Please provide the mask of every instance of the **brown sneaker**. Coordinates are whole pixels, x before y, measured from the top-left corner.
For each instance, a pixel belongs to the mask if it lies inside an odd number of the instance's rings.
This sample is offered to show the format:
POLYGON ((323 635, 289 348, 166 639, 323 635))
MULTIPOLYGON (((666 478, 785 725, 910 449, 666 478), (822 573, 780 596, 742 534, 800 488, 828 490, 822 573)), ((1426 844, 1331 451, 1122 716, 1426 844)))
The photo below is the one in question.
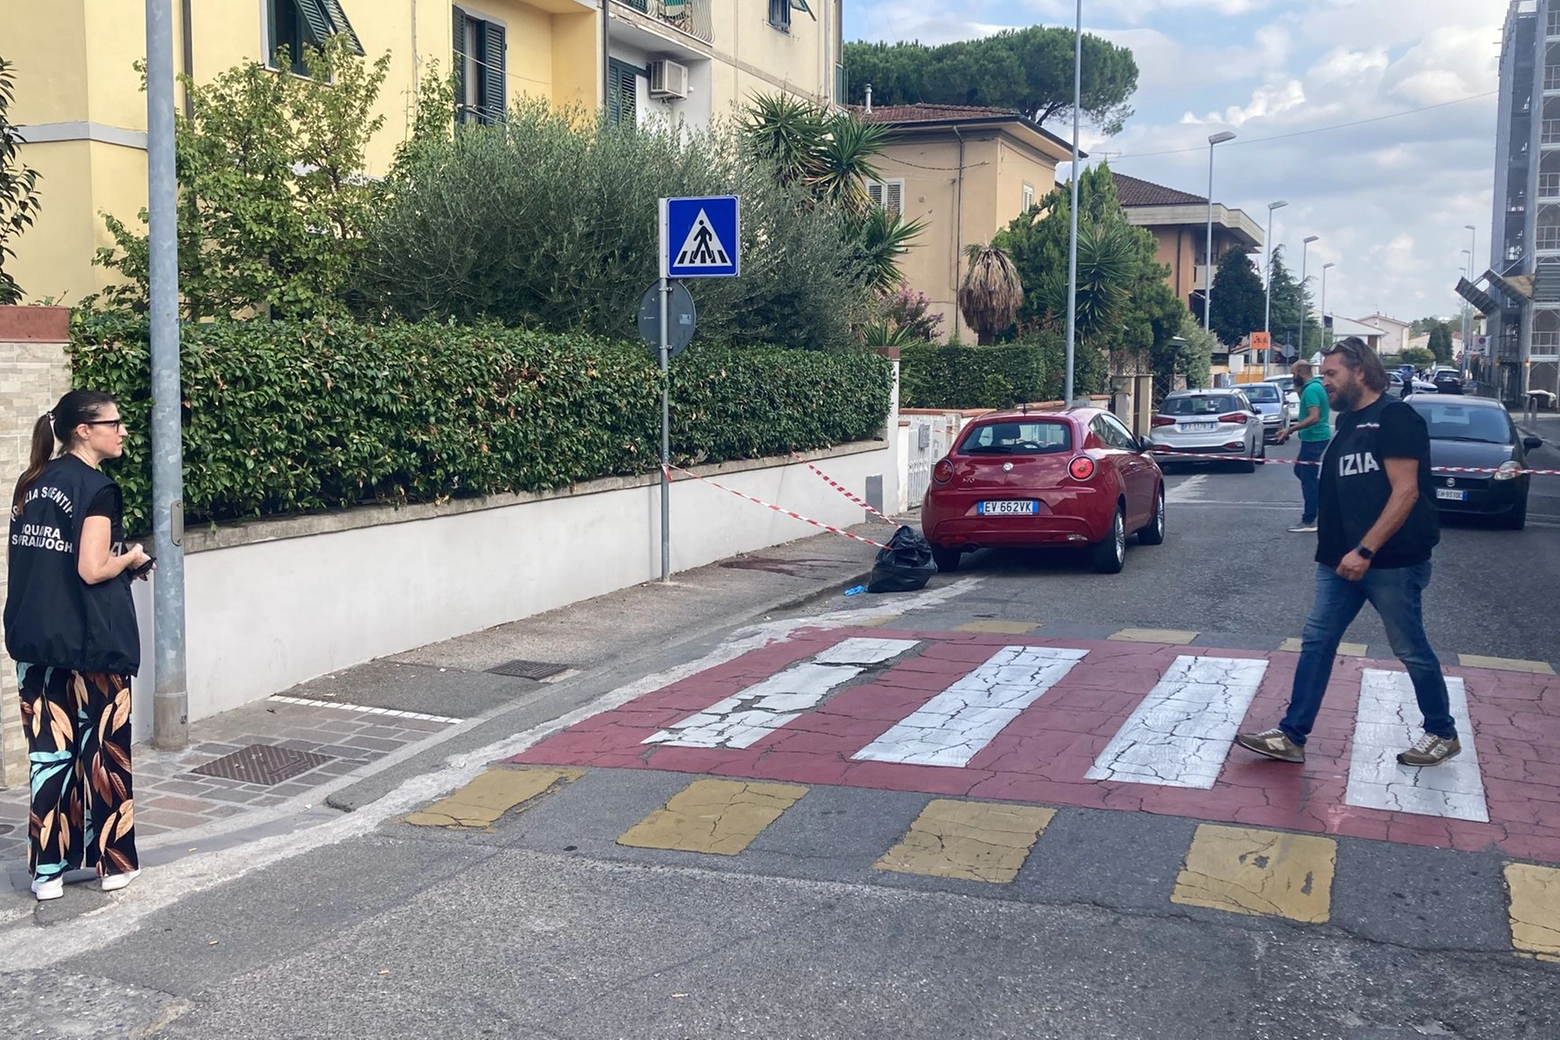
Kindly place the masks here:
POLYGON ((1280 729, 1276 728, 1258 733, 1241 733, 1235 738, 1238 745, 1264 756, 1282 761, 1294 763, 1302 763, 1306 760, 1304 747, 1295 743, 1280 729))
POLYGON ((1449 740, 1426 732, 1411 748, 1398 754, 1396 759, 1401 765, 1421 767, 1434 766, 1449 760, 1459 754, 1461 750, 1460 741, 1454 738, 1449 740))

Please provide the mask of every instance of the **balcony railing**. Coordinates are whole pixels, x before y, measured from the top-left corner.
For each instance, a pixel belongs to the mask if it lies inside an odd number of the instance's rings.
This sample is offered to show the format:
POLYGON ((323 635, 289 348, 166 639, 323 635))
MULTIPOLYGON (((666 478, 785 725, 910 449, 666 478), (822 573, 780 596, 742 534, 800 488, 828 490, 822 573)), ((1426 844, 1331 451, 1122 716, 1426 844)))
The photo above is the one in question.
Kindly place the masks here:
POLYGON ((616 0, 621 4, 636 10, 676 28, 707 43, 713 43, 713 21, 711 0, 616 0))

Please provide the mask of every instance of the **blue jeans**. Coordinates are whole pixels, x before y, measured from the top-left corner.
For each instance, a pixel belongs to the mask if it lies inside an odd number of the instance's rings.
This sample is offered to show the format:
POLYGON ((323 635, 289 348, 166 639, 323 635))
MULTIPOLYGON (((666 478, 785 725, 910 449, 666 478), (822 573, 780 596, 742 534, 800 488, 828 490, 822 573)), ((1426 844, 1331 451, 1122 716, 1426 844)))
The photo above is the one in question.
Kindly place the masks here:
POLYGON ((1413 684, 1425 731, 1446 739, 1457 739, 1457 730, 1450 712, 1448 692, 1439 661, 1427 639, 1422 620, 1422 594, 1432 577, 1429 561, 1408 567, 1368 570, 1360 582, 1351 582, 1324 565, 1317 565, 1315 600, 1304 627, 1301 652, 1288 711, 1279 727, 1294 743, 1303 746, 1313 726, 1328 685, 1338 648, 1344 633, 1368 600, 1382 618, 1393 652, 1405 666, 1413 684))
POLYGON ((1296 475, 1301 484, 1303 497, 1303 522, 1307 524, 1315 523, 1318 517, 1319 495, 1320 461, 1328 446, 1328 441, 1307 441, 1301 440, 1296 475))

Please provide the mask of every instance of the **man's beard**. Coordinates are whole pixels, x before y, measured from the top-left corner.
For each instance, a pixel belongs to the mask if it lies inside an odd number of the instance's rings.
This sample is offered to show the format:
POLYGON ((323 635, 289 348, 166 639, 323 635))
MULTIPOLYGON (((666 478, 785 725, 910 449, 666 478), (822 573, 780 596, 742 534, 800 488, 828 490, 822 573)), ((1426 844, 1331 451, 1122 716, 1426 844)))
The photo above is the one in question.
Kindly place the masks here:
POLYGON ((1353 411, 1360 398, 1359 385, 1344 387, 1337 387, 1329 393, 1329 401, 1335 409, 1342 411, 1353 411))

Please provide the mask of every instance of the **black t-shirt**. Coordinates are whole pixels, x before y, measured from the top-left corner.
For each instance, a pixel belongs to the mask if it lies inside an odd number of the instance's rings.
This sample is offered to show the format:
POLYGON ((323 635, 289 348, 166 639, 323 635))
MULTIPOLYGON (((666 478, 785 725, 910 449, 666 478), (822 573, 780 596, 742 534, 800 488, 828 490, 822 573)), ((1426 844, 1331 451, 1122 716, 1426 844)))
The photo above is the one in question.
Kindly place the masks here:
POLYGON ((1385 545, 1378 547, 1371 565, 1376 568, 1403 567, 1427 561, 1439 539, 1439 524, 1432 481, 1428 431, 1425 421, 1412 406, 1384 395, 1365 408, 1338 415, 1336 433, 1321 463, 1317 563, 1335 568, 1379 519, 1391 495, 1391 484, 1384 467, 1385 458, 1410 458, 1418 461, 1419 498, 1405 523, 1385 545))

